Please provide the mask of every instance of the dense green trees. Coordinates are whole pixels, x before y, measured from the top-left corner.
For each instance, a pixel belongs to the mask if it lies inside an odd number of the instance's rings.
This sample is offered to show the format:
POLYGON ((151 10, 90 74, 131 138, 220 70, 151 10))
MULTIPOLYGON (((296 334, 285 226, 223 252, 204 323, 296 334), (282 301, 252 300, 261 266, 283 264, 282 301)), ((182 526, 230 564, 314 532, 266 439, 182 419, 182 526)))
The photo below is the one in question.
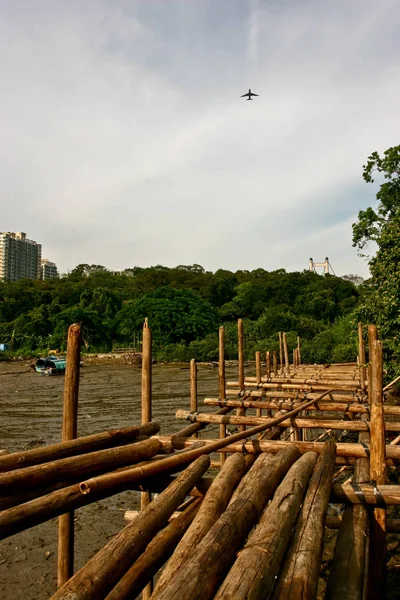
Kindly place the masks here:
POLYGON ((363 176, 366 182, 373 183, 374 172, 378 175, 381 184, 377 195, 378 205, 376 210, 370 207, 360 212, 358 216, 358 221, 353 226, 353 245, 363 252, 369 242, 375 242, 377 250, 374 256, 369 258, 371 277, 363 286, 363 299, 359 308, 359 317, 365 321, 374 323, 378 325, 380 337, 384 342, 384 348, 387 360, 387 366, 393 371, 398 371, 400 362, 400 199, 400 146, 395 146, 385 151, 382 158, 376 151, 370 156, 367 163, 364 167, 363 176))
POLYGON ((352 312, 358 300, 359 292, 352 283, 330 275, 323 277, 307 271, 300 273, 287 273, 283 270, 268 272, 262 269, 232 272, 220 269, 214 273, 205 271, 200 265, 179 266, 173 269, 159 265, 148 268, 133 267, 121 273, 114 273, 99 265, 79 265, 72 273, 58 280, 38 281, 25 280, 14 283, 0 283, 0 342, 9 343, 14 351, 25 353, 59 347, 64 348, 68 326, 75 321, 82 321, 85 346, 88 351, 108 351, 115 345, 130 346, 137 340, 145 317, 148 317, 153 333, 155 354, 159 360, 187 360, 194 357, 200 360, 212 360, 218 357, 217 329, 220 324, 226 324, 226 358, 236 358, 236 318, 245 318, 246 336, 246 352, 249 357, 257 350, 276 349, 276 333, 280 330, 287 330, 289 340, 303 337, 307 357, 311 360, 321 357, 329 361, 333 351, 333 335, 329 333, 335 325, 352 312))

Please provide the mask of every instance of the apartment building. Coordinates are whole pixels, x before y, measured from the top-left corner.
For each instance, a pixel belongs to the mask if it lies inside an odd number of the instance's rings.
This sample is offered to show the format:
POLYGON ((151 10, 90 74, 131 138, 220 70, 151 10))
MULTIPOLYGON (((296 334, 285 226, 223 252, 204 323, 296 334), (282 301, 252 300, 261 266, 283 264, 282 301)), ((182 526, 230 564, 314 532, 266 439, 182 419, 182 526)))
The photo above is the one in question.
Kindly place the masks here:
POLYGON ((47 259, 41 259, 41 278, 42 280, 46 280, 52 278, 58 278, 59 276, 57 268, 57 265, 53 262, 52 262, 47 259))
POLYGON ((16 281, 23 278, 38 279, 41 277, 41 258, 42 246, 34 241, 27 239, 26 234, 22 232, 0 232, 0 280, 11 281, 16 281))

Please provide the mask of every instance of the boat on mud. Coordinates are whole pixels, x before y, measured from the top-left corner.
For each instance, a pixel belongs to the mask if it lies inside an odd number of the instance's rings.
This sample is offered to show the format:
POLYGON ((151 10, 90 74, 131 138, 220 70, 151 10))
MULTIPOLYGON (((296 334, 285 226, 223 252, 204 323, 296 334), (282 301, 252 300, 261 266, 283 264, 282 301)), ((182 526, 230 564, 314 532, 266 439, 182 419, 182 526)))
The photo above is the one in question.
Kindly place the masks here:
POLYGON ((35 371, 44 375, 64 375, 66 368, 66 361, 64 358, 60 358, 56 356, 50 356, 46 358, 39 358, 36 362, 35 367, 35 371))

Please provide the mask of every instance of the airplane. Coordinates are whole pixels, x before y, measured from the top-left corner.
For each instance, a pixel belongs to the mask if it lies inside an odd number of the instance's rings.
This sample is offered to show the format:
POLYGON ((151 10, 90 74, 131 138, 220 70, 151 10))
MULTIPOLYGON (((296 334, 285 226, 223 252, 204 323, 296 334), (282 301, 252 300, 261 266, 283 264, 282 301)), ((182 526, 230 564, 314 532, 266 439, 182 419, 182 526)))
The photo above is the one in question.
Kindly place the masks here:
POLYGON ((251 93, 251 89, 249 89, 249 91, 245 94, 241 96, 241 98, 246 97, 247 97, 247 100, 251 100, 253 99, 252 96, 256 96, 258 97, 259 95, 252 92, 251 93))

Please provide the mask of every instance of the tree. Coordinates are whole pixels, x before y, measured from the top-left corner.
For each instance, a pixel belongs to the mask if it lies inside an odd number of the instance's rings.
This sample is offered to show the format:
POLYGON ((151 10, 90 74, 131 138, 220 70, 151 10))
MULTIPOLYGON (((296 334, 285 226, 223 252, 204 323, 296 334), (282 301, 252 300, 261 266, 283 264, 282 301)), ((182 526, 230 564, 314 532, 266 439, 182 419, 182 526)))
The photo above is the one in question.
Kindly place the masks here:
POLYGON ((387 149, 381 158, 376 151, 370 156, 366 165, 364 165, 363 176, 366 182, 372 183, 374 172, 383 177, 383 181, 377 194, 378 206, 376 210, 370 207, 363 211, 359 211, 358 222, 353 225, 353 244, 361 252, 371 240, 377 244, 377 252, 369 261, 371 279, 365 284, 366 290, 363 302, 360 307, 359 316, 365 321, 376 324, 379 329, 380 336, 384 343, 386 358, 389 362, 388 366, 392 372, 396 370, 395 363, 399 364, 400 354, 400 272, 398 266, 400 262, 400 145, 387 149))

